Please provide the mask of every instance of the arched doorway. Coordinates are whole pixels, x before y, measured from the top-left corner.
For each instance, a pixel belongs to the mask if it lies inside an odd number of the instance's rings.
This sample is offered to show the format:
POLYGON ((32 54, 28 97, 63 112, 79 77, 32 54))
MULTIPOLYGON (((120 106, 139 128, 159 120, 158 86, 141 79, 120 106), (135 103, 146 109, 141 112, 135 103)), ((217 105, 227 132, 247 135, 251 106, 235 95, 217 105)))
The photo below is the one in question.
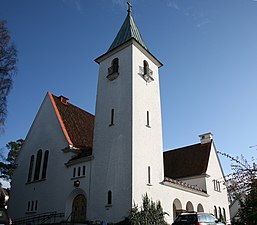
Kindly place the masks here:
POLYGON ((87 203, 86 198, 83 194, 79 194, 74 198, 72 206, 72 212, 71 221, 74 222, 85 222, 86 220, 86 209, 87 203))
POLYGON ((186 211, 189 212, 194 212, 193 204, 189 201, 188 201, 186 205, 186 211))
POLYGON ((181 214, 183 212, 182 207, 182 205, 180 201, 181 200, 175 199, 173 203, 173 220, 175 220, 177 216, 181 214))

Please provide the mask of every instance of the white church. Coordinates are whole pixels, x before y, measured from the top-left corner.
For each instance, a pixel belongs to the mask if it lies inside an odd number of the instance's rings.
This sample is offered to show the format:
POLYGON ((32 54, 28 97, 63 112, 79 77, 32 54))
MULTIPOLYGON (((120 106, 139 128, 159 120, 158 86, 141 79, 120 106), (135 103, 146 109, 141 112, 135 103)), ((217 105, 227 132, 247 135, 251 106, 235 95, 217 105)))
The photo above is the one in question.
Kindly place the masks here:
POLYGON ((130 4, 128 4, 128 13, 116 37, 107 52, 95 59, 99 66, 99 72, 95 116, 70 103, 68 98, 47 93, 28 133, 17 161, 17 168, 14 172, 8 210, 16 224, 23 224, 31 221, 35 224, 40 223, 40 219, 50 220, 54 218, 55 222, 64 221, 83 223, 87 221, 105 221, 109 223, 116 223, 125 219, 129 214, 132 207, 136 204, 140 206, 142 202, 142 196, 146 194, 154 201, 160 200, 163 210, 168 214, 164 217, 168 223, 172 223, 177 215, 182 212, 193 211, 211 213, 230 224, 229 206, 226 187, 224 183, 224 176, 211 133, 199 135, 199 143, 173 150, 163 152, 161 107, 160 100, 159 70, 162 64, 147 48, 132 17, 130 4))

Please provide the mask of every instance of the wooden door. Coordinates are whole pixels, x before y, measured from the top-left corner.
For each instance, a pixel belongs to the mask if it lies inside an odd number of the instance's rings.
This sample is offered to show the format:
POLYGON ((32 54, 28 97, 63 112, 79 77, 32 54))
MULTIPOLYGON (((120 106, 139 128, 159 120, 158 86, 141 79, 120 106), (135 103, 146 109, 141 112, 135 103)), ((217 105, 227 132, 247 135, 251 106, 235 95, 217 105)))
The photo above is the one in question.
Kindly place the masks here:
POLYGON ((85 222, 86 220, 86 206, 87 204, 85 196, 81 194, 79 194, 74 198, 72 208, 72 216, 71 218, 72 222, 85 222))

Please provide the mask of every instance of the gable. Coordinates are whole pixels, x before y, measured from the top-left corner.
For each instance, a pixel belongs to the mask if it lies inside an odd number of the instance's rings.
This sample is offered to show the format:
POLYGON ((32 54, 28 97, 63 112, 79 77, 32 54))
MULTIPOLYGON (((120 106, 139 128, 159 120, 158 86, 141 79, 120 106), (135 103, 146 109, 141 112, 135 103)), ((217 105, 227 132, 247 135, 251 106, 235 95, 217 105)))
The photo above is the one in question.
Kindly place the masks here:
POLYGON ((195 176, 198 176, 206 173, 208 166, 209 159, 211 148, 212 142, 208 142, 210 143, 201 144, 201 143, 189 146, 184 147, 177 149, 164 152, 164 175, 169 178, 176 179, 195 176))
POLYGON ((224 178, 224 173, 222 168, 221 163, 216 150, 215 144, 213 144, 213 147, 210 153, 208 166, 207 170, 207 174, 209 174, 210 175, 216 179, 220 180, 224 178))

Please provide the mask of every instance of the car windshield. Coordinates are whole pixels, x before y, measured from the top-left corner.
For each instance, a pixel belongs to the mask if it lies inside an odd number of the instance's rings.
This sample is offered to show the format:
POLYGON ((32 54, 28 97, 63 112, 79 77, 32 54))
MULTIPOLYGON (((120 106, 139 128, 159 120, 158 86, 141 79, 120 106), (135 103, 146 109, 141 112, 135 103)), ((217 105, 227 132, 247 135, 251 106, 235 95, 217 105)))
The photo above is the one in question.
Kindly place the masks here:
POLYGON ((180 217, 179 215, 175 221, 176 222, 196 222, 197 220, 197 216, 195 215, 180 215, 180 217))

